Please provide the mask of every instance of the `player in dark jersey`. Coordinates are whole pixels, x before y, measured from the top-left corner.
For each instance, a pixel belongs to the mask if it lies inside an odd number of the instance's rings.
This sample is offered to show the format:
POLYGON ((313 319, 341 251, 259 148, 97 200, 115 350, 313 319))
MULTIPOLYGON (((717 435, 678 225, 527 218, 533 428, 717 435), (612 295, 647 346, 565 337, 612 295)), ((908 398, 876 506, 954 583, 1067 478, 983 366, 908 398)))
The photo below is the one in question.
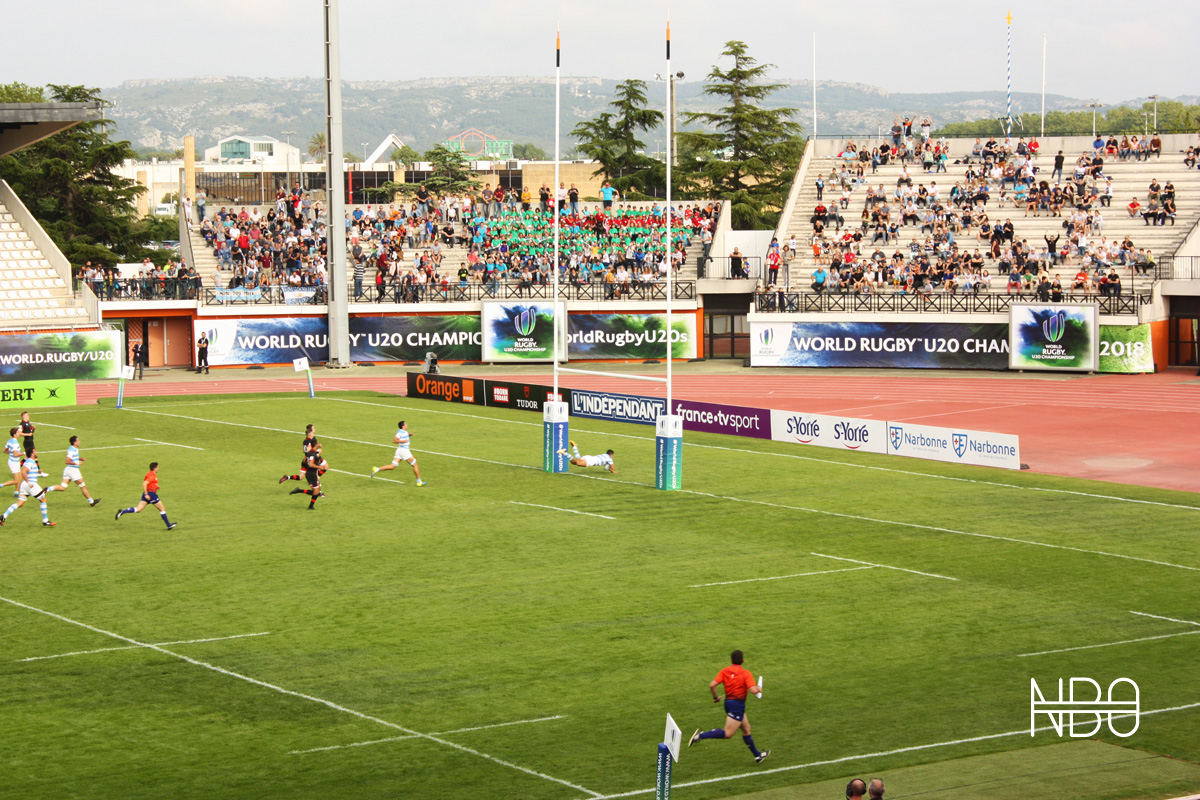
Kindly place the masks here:
POLYGON ((709 685, 714 704, 721 701, 716 688, 723 684, 725 697, 724 706, 727 717, 724 728, 718 728, 703 732, 697 729, 689 741, 689 747, 702 739, 730 739, 740 727, 743 732, 743 740, 755 757, 756 762, 760 762, 769 756, 770 750, 759 751, 752 740, 750 724, 745 712, 745 700, 748 693, 761 693, 761 688, 755 681, 752 674, 742 666, 744 660, 742 651, 736 650, 731 653, 731 666, 724 668, 709 685))
POLYGON ((289 494, 304 494, 310 496, 308 510, 314 510, 316 501, 320 497, 325 496, 321 490, 320 478, 329 467, 322 455, 320 443, 314 439, 312 444, 307 451, 305 466, 305 478, 309 485, 309 489, 295 488, 289 494))
POLYGON ((30 413, 27 411, 21 414, 19 426, 19 434, 23 439, 24 452, 27 458, 31 458, 34 450, 34 433, 37 426, 30 421, 30 413))
MULTIPOLYGON (((311 449, 317 442, 315 435, 315 426, 309 423, 306 427, 305 437, 302 447, 302 456, 299 468, 303 471, 307 468, 308 456, 311 449)), ((290 480, 300 481, 303 477, 299 474, 286 474, 280 478, 279 483, 282 484, 290 480)))

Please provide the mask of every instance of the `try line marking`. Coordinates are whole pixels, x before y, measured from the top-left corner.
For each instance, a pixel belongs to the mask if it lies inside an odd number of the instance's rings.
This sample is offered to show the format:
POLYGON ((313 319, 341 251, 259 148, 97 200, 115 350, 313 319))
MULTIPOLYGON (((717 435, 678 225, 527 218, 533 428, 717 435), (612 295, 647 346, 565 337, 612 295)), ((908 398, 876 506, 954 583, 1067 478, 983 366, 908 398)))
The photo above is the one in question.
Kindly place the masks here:
POLYGON ((1142 612, 1132 611, 1130 613, 1141 616, 1168 621, 1195 626, 1200 626, 1200 622, 1184 620, 1142 612))
MULTIPOLYGON (((564 719, 567 715, 556 715, 546 717, 471 727, 432 733, 436 736, 444 736, 475 731, 564 719)), ((409 740, 417 738, 414 734, 380 739, 356 742, 347 744, 321 747, 304 750, 289 751, 289 754, 294 755, 329 751, 392 742, 409 740)))
POLYGON ((753 582, 770 581, 794 578, 871 569, 875 566, 861 566, 857 567, 803 573, 788 575, 718 582, 694 585, 689 586, 688 588, 698 588, 739 584, 753 582))
MULTIPOLYGON (((16 660, 20 662, 26 662, 62 658, 72 656, 126 650, 139 649, 141 645, 129 645, 117 647, 102 648, 85 651, 78 651, 42 656, 30 657, 16 660)), ((154 646, 163 646, 212 642, 269 635, 269 631, 220 637, 164 642, 155 643, 154 646)))
MULTIPOLYGON (((1199 572, 1200 567, 1184 565, 1147 558, 1029 540, 984 533, 964 531, 917 523, 883 519, 854 514, 810 508, 685 489, 680 489, 678 493, 780 509, 855 520, 922 530, 1044 547, 1140 562, 1199 572)), ((295 431, 237 422, 210 419, 129 408, 130 412, 186 419, 200 422, 276 432, 293 435, 295 431)), ((499 461, 463 455, 424 450, 427 454, 511 468, 542 471, 540 466, 499 461)), ((609 481, 626 485, 651 488, 652 484, 573 472, 568 474, 572 477, 594 480, 609 481)), ((326 439, 378 447, 392 447, 392 445, 334 436, 325 435, 326 439)), ((715 449, 728 450, 732 449, 703 445, 715 449)), ((1189 505, 1179 507, 1197 510, 1189 505)), ((515 424, 535 424, 515 421, 515 424)), ((828 463, 821 459, 806 459, 828 463)), ((428 412, 433 413, 449 413, 460 416, 451 412, 428 412)), ((997 484, 1011 488, 1010 484, 997 484)), ((339 398, 323 398, 335 401, 339 398)), ((1171 505, 1159 503, 1152 503, 1156 505, 1171 505)), ((347 400, 343 402, 362 403, 347 400)), ((647 437, 628 437, 643 439, 647 437)), ((1146 501, 1129 501, 1134 502, 1150 502, 1146 501)))
MULTIPOLYGON (((683 446, 810 461, 825 464, 835 464, 840 466, 902 474, 926 478, 984 485, 1017 490, 1065 494, 1115 501, 1183 509, 1191 511, 1200 511, 1200 506, 1171 503, 1036 486, 1025 486, 1001 482, 940 475, 902 469, 854 463, 803 455, 702 444, 685 441, 683 446)), ((410 407, 414 412, 453 416, 519 425, 540 426, 541 423, 528 422, 456 412, 410 407)), ((381 407, 395 409, 394 405, 332 397, 319 397, 316 399, 381 407)), ((584 433, 595 433, 599 435, 650 441, 650 437, 627 434, 593 431, 579 429, 584 433)))
POLYGON ((160 645, 146 643, 51 612, 0 596, 0 601, 129 643, 135 647, 147 648, 208 670, 286 695, 306 700, 349 715, 368 721, 475 756, 526 774, 553 782, 582 792, 593 798, 600 798, 600 794, 575 784, 516 764, 442 738, 434 734, 423 733, 315 696, 288 689, 165 649, 160 645))
POLYGON ((872 567, 901 571, 923 576, 954 581, 959 579, 950 577, 903 568, 846 558, 822 554, 813 552, 812 555, 824 558, 853 563, 863 564, 872 567))
MULTIPOLYGON (((871 759, 876 759, 893 755, 977 742, 1031 734, 1028 727, 1021 730, 906 747, 886 751, 841 757, 827 760, 744 773, 721 777, 674 784, 674 788, 683 788, 731 781, 828 765, 871 759)), ((655 793, 653 788, 606 795, 593 800, 609 800, 655 793)), ((1183 705, 1140 712, 1142 716, 1185 710, 1200 707, 1200 702, 1183 705)), ((1132 714, 1112 714, 1113 719, 1123 718, 1133 716, 1132 714)), ((1052 725, 1034 729, 1038 731, 1047 731, 1055 729, 1052 725)))
POLYGON ((178 447, 188 449, 203 451, 204 448, 197 447, 165 442, 160 441, 134 437, 135 442, 136 441, 166 446, 178 447))
MULTIPOLYGON (((1015 657, 1027 657, 1073 651, 1098 648, 1184 636, 1200 634, 1200 630, 1196 630, 1120 641, 1091 645, 1028 653, 1019 654, 1015 657)), ((1189 621, 1134 611, 1130 611, 1131 614, 1183 624, 1196 626, 1200 626, 1200 622, 1189 621)))
POLYGON ((601 518, 609 520, 616 520, 615 517, 563 508, 546 505, 537 504, 514 501, 509 501, 512 504, 552 510, 575 514, 601 518))

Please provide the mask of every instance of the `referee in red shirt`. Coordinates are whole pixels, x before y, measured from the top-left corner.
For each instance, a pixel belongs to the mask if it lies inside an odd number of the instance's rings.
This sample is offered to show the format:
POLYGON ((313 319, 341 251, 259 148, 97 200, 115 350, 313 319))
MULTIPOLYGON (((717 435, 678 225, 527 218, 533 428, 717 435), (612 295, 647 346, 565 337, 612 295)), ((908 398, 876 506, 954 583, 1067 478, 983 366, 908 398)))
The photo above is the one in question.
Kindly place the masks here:
POLYGON ((703 739, 730 739, 739 728, 743 731, 743 740, 753 754, 756 762, 761 762, 770 755, 770 750, 759 751, 755 746, 751 732, 751 727, 745 711, 745 700, 748 693, 757 693, 762 690, 755 682, 753 675, 742 666, 744 658, 741 650, 734 650, 731 655, 731 665, 721 670, 710 684, 714 704, 721 701, 716 688, 723 683, 725 696, 724 705, 727 717, 724 728, 717 728, 704 732, 696 729, 689 742, 689 747, 703 739))

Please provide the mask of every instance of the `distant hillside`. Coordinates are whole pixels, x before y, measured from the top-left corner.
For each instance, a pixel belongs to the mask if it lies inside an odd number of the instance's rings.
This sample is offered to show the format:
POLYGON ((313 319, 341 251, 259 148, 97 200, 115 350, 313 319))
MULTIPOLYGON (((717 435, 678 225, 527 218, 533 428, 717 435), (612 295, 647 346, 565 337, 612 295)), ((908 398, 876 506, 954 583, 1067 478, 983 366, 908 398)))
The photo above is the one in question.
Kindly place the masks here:
MULTIPOLYGON (((343 93, 346 150, 361 152, 365 141, 370 149, 391 132, 419 151, 473 126, 502 139, 536 144, 551 153, 553 149, 554 82, 552 78, 490 77, 432 79, 398 82, 346 82, 343 93)), ((181 147, 183 135, 194 134, 201 150, 233 132, 282 138, 284 129, 299 132, 291 141, 303 148, 310 137, 324 127, 324 89, 320 79, 256 79, 236 77, 200 77, 182 80, 134 80, 104 91, 103 96, 114 103, 109 116, 116 122, 118 135, 138 147, 165 150, 181 147)), ((865 84, 821 82, 818 87, 818 133, 863 135, 889 125, 896 114, 929 114, 937 124, 1000 117, 1004 112, 1004 92, 896 94, 865 84)), ((592 118, 610 102, 616 81, 597 78, 564 78, 562 92, 564 152, 572 145, 566 136, 576 123, 592 118)), ((774 95, 772 105, 797 107, 797 119, 808 131, 811 125, 811 82, 780 80, 786 87, 774 95)), ((701 81, 677 83, 679 112, 709 110, 717 104, 702 95, 701 81)), ((1080 109, 1085 102, 1056 95, 1047 97, 1047 110, 1080 109)), ((1020 92, 1014 95, 1014 109, 1038 110, 1041 96, 1020 92)), ((656 105, 665 93, 662 84, 648 87, 656 105)))

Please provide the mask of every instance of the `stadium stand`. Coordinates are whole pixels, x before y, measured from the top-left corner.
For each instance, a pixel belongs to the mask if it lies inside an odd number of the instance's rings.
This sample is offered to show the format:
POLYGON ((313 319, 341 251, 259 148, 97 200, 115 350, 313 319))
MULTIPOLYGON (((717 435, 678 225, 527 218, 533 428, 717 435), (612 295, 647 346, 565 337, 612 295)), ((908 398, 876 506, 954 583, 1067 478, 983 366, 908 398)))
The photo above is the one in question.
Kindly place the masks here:
POLYGON ((77 303, 68 284, 51 265, 46 255, 34 242, 6 204, 0 202, 0 325, 23 328, 47 326, 62 327, 88 326, 94 324, 86 308, 77 303))

